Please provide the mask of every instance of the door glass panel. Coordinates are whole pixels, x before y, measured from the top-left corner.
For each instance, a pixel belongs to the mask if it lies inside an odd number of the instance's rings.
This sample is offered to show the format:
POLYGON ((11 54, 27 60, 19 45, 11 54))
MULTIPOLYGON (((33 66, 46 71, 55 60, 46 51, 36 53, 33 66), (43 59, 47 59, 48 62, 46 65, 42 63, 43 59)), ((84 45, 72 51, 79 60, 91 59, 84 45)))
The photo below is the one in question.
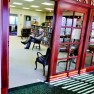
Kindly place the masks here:
POLYGON ((79 46, 78 44, 74 44, 70 45, 70 55, 69 53, 70 57, 75 56, 79 55, 78 54, 79 46))
POLYGON ((71 28, 61 28, 60 38, 60 42, 70 42, 71 32, 71 28))
POLYGON ((73 17, 73 13, 74 12, 70 11, 65 10, 63 13, 62 20, 62 26, 72 26, 73 17))
POLYGON ((85 60, 85 67, 89 67, 90 65, 92 60, 92 56, 87 56, 85 60))
POLYGON ((66 70, 75 70, 76 64, 77 59, 75 58, 70 58, 68 61, 68 69, 66 70))
POLYGON ((91 44, 93 43, 90 43, 87 48, 87 52, 92 53, 94 53, 94 45, 91 44))
POLYGON ((67 59, 63 59, 65 60, 57 60, 57 62, 56 73, 63 72, 67 69, 66 68, 67 59))
POLYGON ((68 49, 69 45, 65 44, 66 45, 62 44, 61 44, 58 51, 58 58, 67 58, 68 54, 68 49))
POLYGON ((80 42, 81 33, 81 29, 73 29, 72 32, 71 40, 76 42, 80 42))
POLYGON ((82 13, 78 13, 74 11, 69 11, 65 10, 63 13, 62 18, 62 22, 60 36, 60 43, 58 51, 58 56, 56 72, 58 73, 59 72, 64 72, 72 70, 75 70, 78 56, 79 48, 80 44, 81 34, 82 29, 83 21, 84 14, 82 13))
POLYGON ((57 63, 56 73, 67 71, 71 70, 75 70, 76 64, 77 59, 75 58, 70 58, 69 60, 67 59, 58 60, 57 63))
POLYGON ((83 21, 83 15, 84 17, 83 13, 81 13, 75 12, 74 20, 73 23, 73 27, 82 27, 83 21))
POLYGON ((94 29, 94 17, 93 15, 92 25, 92 29, 94 29))

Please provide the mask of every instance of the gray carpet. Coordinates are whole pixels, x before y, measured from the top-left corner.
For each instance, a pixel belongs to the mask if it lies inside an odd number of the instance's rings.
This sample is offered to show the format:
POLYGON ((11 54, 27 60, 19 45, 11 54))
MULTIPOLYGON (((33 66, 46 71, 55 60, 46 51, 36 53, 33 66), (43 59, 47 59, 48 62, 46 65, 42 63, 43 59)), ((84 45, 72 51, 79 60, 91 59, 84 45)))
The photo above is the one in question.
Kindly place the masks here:
MULTIPOLYGON (((21 40, 23 40, 19 37, 13 36, 8 37, 10 38, 9 49, 9 87, 12 88, 10 87, 15 87, 24 85, 37 82, 42 81, 44 81, 46 77, 47 76, 43 76, 43 72, 42 68, 43 69, 41 64, 38 64, 38 69, 36 70, 34 70, 35 66, 35 60, 37 56, 36 53, 40 50, 36 49, 33 49, 32 51, 32 44, 29 50, 25 49, 24 50, 25 45, 21 44, 21 40)), ((47 47, 41 45, 41 50, 39 51, 43 54, 47 53, 46 52, 47 47)), ((46 68, 46 75, 47 73, 47 66, 46 68)))

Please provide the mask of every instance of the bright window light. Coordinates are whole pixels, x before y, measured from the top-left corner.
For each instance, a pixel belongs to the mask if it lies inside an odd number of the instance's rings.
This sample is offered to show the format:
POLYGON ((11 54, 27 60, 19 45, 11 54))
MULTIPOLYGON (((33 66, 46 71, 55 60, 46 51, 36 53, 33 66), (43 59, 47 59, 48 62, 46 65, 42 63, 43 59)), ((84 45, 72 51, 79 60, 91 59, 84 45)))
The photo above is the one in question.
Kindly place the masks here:
POLYGON ((38 9, 35 11, 41 11, 43 10, 38 10, 38 9))
POLYGON ((32 5, 30 7, 38 8, 40 6, 32 5))
POLYGON ((54 4, 46 2, 45 2, 41 4, 48 5, 54 5, 54 4))
POLYGON ((15 2, 12 4, 18 5, 22 5, 22 3, 16 2, 15 2))
POLYGON ((11 7, 15 7, 17 6, 11 5, 9 6, 11 7))
POLYGON ((35 1, 33 0, 23 0, 29 2, 35 1))
POLYGON ((21 9, 29 9, 31 8, 24 7, 21 9))
POLYGON ((53 9, 51 8, 44 8, 47 10, 53 11, 53 9))

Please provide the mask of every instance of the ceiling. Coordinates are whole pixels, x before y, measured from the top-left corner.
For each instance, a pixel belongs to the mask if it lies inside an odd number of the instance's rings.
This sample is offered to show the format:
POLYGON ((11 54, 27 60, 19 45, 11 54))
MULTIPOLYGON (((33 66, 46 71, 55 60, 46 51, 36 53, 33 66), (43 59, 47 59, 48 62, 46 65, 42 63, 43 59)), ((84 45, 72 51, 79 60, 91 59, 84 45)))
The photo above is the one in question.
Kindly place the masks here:
MULTIPOLYGON (((54 9, 54 2, 55 1, 45 0, 35 0, 31 2, 29 2, 22 0, 10 0, 10 5, 13 5, 12 6, 12 8, 17 8, 22 9, 23 7, 27 8, 31 8, 27 10, 39 11, 37 10, 42 10, 42 12, 52 12, 54 10, 47 10, 44 8, 49 8, 54 9), (46 5, 40 4, 45 2, 53 4, 53 5, 46 5), (22 5, 16 5, 12 3, 16 2, 23 3, 22 5), (32 7, 29 6, 31 6, 33 5, 40 6, 36 8, 32 7), (17 7, 14 7, 15 6, 17 7)), ((10 7, 11 7, 11 6, 10 6, 10 7)))

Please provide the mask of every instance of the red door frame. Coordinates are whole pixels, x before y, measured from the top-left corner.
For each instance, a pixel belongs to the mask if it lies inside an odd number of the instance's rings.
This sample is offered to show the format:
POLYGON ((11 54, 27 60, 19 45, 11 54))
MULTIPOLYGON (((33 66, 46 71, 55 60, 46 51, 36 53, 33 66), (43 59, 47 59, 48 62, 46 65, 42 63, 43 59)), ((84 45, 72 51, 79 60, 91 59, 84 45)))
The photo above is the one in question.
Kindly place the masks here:
POLYGON ((88 18, 87 31, 85 39, 84 48, 83 52, 82 61, 81 60, 82 64, 81 62, 81 68, 80 73, 89 72, 94 71, 94 66, 90 66, 86 68, 84 68, 86 55, 86 51, 88 46, 88 42, 91 30, 92 26, 92 22, 94 14, 94 9, 90 9, 89 12, 90 16, 89 14, 88 18))
POLYGON ((9 0, 0 0, 0 39, 1 37, 0 42, 0 59, 1 73, 1 94, 7 94, 8 89, 8 85, 9 77, 8 79, 9 74, 8 70, 9 72, 8 64, 9 66, 9 51, 8 53, 9 49, 8 44, 9 37, 8 39, 9 35, 9 10, 8 6, 9 4, 9 0))
POLYGON ((52 49, 51 55, 50 66, 50 74, 49 72, 50 76, 50 81, 56 78, 56 79, 59 78, 65 77, 68 76, 74 75, 79 73, 78 69, 79 71, 79 69, 81 58, 82 50, 85 36, 86 24, 88 16, 88 9, 87 7, 83 7, 79 5, 78 6, 76 1, 72 1, 76 4, 72 4, 64 0, 57 0, 59 1, 55 1, 57 2, 55 3, 57 7, 53 10, 55 10, 55 16, 56 18, 54 22, 55 26, 52 32, 53 32, 52 49), (56 60, 57 62, 58 48, 60 35, 61 21, 62 10, 65 10, 63 9, 68 10, 75 11, 84 13, 85 14, 84 19, 82 31, 81 41, 80 45, 81 45, 79 49, 78 59, 79 57, 78 61, 77 66, 76 66, 78 70, 72 71, 68 73, 69 74, 63 72, 58 74, 56 74, 56 68, 57 64, 56 60))

